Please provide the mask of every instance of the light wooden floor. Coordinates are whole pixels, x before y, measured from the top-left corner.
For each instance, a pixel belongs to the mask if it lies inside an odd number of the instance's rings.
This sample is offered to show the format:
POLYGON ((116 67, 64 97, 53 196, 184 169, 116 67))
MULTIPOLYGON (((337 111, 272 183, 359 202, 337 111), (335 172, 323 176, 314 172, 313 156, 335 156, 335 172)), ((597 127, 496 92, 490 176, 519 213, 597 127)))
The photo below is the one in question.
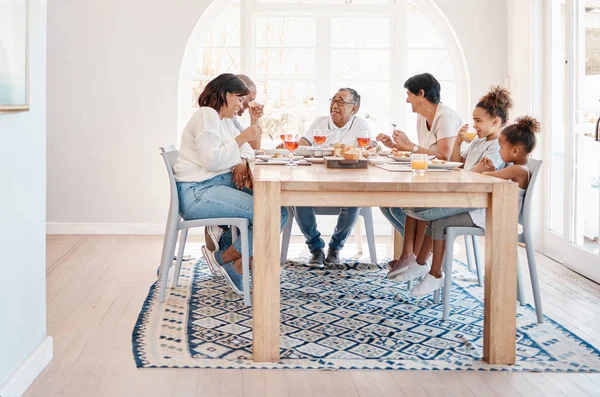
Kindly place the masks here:
MULTIPOLYGON (((131 332, 149 287, 154 281, 162 240, 161 236, 51 236, 47 238, 47 270, 48 334, 54 337, 54 359, 27 392, 25 397, 162 396, 186 397, 199 396, 370 396, 518 396, 571 396, 600 395, 600 375, 578 374, 505 373, 376 371, 260 371, 180 369, 174 370, 136 370, 131 351, 131 332)), ((600 348, 600 287, 539 254, 538 261, 545 313, 600 348)), ((380 257, 389 256, 389 238, 380 238, 377 243, 380 257)), ((187 253, 198 257, 202 239, 191 240, 187 253)), ((342 255, 351 256, 356 250, 349 243, 342 255)), ((290 251, 290 256, 302 246, 297 238, 290 251)), ((524 251, 519 249, 524 264, 524 251)), ((463 254, 461 244, 459 257, 463 254)), ((529 288, 528 299, 532 301, 529 288)))

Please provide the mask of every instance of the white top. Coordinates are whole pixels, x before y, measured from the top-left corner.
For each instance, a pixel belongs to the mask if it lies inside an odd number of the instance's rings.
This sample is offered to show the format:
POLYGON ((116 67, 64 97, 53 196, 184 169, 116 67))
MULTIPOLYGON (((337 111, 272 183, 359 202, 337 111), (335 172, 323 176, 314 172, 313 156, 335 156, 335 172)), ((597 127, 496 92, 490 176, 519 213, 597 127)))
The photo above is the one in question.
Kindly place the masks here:
POLYGON ((353 115, 348 122, 342 128, 338 128, 333 121, 330 116, 323 116, 317 118, 308 128, 303 138, 312 144, 314 144, 313 138, 315 131, 319 129, 326 130, 326 140, 323 146, 332 146, 337 142, 342 143, 348 146, 357 146, 357 135, 358 131, 369 131, 369 135, 374 142, 375 138, 370 124, 363 119, 353 115))
POLYGON ((425 117, 421 115, 418 115, 417 120, 417 127, 418 145, 431 151, 437 151, 437 142, 442 139, 456 136, 462 124, 460 117, 456 112, 442 103, 439 103, 434 118, 432 125, 430 129, 427 128, 427 122, 425 117))
POLYGON ((240 133, 234 126, 231 119, 221 119, 216 111, 209 107, 200 107, 196 113, 190 119, 183 131, 179 153, 179 158, 173 168, 176 181, 181 182, 201 182, 231 171, 232 167, 241 163, 241 156, 254 161, 254 153, 249 144, 245 142, 240 148, 235 140, 240 133))
POLYGON ((484 138, 475 138, 465 150, 461 152, 461 156, 465 159, 464 169, 470 171, 477 165, 483 156, 490 158, 497 169, 501 166, 502 160, 499 153, 500 147, 497 139, 489 140, 489 141, 484 138))

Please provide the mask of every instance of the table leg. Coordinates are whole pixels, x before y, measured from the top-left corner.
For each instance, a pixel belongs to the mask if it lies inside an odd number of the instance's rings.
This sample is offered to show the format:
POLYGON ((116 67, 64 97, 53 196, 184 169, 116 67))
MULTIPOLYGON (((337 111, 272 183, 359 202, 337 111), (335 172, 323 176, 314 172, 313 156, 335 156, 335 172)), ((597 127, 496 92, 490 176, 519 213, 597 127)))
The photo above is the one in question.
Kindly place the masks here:
POLYGON ((254 219, 253 232, 254 244, 253 275, 253 361, 258 362, 275 362, 279 360, 280 350, 280 265, 279 261, 280 249, 280 182, 254 181, 254 219))
POLYGON ((486 240, 484 299, 484 360, 491 364, 514 364, 516 351, 516 282, 518 195, 516 183, 499 183, 493 185, 491 207, 487 207, 486 224, 486 240))

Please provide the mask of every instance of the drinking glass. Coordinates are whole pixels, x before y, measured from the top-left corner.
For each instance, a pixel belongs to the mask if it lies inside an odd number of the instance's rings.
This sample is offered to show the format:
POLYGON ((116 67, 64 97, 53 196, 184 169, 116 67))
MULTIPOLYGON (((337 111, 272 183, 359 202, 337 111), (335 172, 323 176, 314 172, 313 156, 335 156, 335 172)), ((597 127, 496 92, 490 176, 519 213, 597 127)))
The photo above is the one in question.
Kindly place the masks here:
POLYGON ((468 130, 465 134, 465 136, 467 139, 470 144, 477 136, 477 132, 475 131, 468 130))
POLYGON ((297 166, 298 164, 293 160, 293 156, 295 155, 294 151, 298 148, 299 144, 299 135, 297 134, 286 134, 284 144, 286 149, 290 151, 292 158, 286 165, 289 166, 297 166))
POLYGON ((326 139, 326 130, 322 129, 316 129, 313 137, 314 143, 316 147, 320 147, 325 143, 326 139))
POLYGON ((369 131, 362 130, 357 132, 357 146, 361 148, 364 148, 369 146, 370 142, 370 135, 369 131))
POLYGON ((426 171, 428 167, 428 158, 427 154, 412 154, 411 157, 411 168, 414 176, 415 175, 423 175, 426 171))

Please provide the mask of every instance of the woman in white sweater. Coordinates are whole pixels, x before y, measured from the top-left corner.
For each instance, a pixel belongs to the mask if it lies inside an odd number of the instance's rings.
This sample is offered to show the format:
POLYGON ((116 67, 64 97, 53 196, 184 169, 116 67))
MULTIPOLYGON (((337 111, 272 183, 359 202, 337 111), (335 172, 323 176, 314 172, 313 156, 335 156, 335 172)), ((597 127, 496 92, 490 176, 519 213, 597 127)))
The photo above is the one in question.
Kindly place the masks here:
MULTIPOLYGON (((252 237, 253 199, 251 189, 251 175, 248 162, 254 160, 254 153, 248 142, 260 139, 262 131, 259 125, 251 126, 240 133, 233 125, 232 118, 243 106, 244 97, 250 93, 246 85, 238 76, 231 74, 222 74, 208 83, 198 100, 199 108, 187 124, 183 132, 178 160, 174 167, 180 201, 180 212, 185 220, 225 217, 242 217, 250 220, 249 240, 250 256, 252 256, 252 237)), ((242 285, 241 242, 239 238, 230 245, 214 251, 202 249, 212 272, 222 274, 235 292, 242 295, 242 285)), ((285 224, 288 214, 286 208, 281 209, 281 225, 285 224)), ((221 237, 221 242, 231 242, 231 230, 221 237)))

